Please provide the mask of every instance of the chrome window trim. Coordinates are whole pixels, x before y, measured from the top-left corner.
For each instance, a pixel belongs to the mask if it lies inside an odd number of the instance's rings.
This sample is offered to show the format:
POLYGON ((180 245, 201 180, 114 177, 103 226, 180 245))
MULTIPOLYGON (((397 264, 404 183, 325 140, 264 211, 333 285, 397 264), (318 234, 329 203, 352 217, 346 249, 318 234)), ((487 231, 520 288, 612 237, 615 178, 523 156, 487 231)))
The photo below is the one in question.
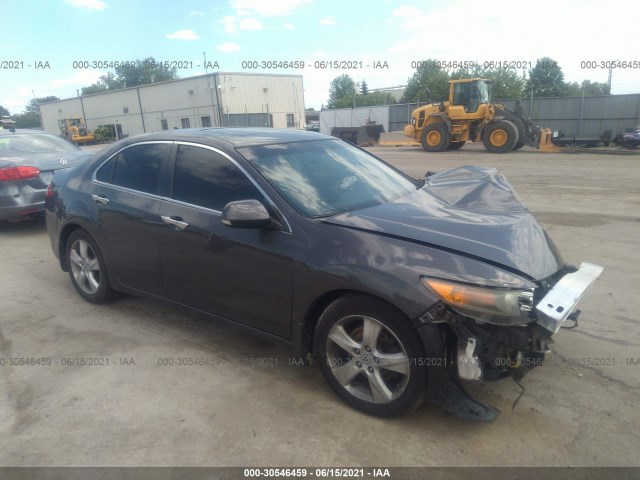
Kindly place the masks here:
POLYGON ((150 198, 160 200, 164 198, 158 195, 132 189, 113 184, 108 183, 95 180, 91 182, 101 186, 102 186, 111 188, 125 192, 145 196, 150 198))
MULTIPOLYGON (((181 141, 174 141, 175 145, 184 145, 207 149, 221 155, 235 165, 256 188, 263 196, 275 211, 278 212, 282 219, 284 220, 286 229, 282 232, 292 234, 292 228, 287 218, 277 205, 264 190, 247 171, 247 170, 228 154, 214 147, 207 145, 197 143, 181 141)), ((169 200, 183 205, 195 207, 222 215, 222 212, 204 207, 173 199, 166 199, 164 200, 169 200)))
POLYGON ((170 203, 174 203, 183 206, 194 208, 205 211, 205 212, 212 213, 218 216, 222 216, 222 211, 215 210, 210 208, 199 205, 193 204, 168 197, 161 197, 162 200, 170 203))

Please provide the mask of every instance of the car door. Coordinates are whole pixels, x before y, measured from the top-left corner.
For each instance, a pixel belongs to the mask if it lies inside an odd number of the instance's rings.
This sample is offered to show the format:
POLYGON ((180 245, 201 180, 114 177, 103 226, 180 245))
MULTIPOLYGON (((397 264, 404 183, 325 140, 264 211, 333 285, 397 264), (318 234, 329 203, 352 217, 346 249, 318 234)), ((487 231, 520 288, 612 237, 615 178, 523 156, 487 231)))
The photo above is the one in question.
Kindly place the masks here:
POLYGON ((162 199, 159 216, 166 223, 159 228, 159 241, 163 283, 169 298, 182 303, 259 329, 286 338, 290 338, 292 275, 291 260, 286 254, 291 236, 287 230, 249 229, 232 228, 221 223, 221 211, 228 202, 240 200, 255 199, 272 208, 261 190, 231 157, 214 148, 178 143, 173 164, 171 198, 162 199))
POLYGON ((128 146, 111 157, 97 169, 92 186, 92 199, 98 206, 100 237, 105 243, 104 248, 107 252, 110 272, 118 282, 132 288, 160 295, 164 293, 159 262, 158 231, 160 202, 159 187, 162 176, 166 174, 167 165, 173 142, 146 142, 128 146))

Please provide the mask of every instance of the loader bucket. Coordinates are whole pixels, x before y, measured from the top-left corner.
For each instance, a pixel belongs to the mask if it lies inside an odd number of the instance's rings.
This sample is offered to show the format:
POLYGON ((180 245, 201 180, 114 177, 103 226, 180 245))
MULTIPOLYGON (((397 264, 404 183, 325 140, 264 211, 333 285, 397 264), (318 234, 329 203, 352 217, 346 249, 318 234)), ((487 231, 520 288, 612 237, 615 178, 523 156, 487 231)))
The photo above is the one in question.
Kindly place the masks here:
POLYGON ((395 132, 385 133, 381 134, 380 138, 379 145, 384 146, 413 146, 420 145, 420 142, 414 139, 407 136, 401 131, 399 132, 395 132))
POLYGON ((385 131, 383 125, 366 125, 368 126, 352 127, 334 127, 331 132, 331 135, 357 145, 362 146, 372 146, 377 144, 381 133, 385 131))
POLYGON ((557 153, 563 150, 552 142, 552 138, 553 134, 551 129, 544 128, 540 130, 540 135, 539 148, 541 152, 548 153, 557 153))

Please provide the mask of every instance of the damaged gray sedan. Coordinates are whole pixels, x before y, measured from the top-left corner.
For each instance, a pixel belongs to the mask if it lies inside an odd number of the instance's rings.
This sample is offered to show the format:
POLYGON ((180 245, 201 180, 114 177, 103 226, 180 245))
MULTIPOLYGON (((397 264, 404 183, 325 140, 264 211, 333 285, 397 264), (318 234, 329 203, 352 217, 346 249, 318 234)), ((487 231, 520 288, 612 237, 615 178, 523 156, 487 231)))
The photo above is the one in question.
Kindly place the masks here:
POLYGON ((522 377, 530 369, 541 364, 555 334, 566 321, 577 320, 577 303, 603 269, 587 262, 575 267, 566 264, 544 230, 519 200, 510 184, 494 169, 462 167, 416 180, 360 148, 317 133, 261 129, 195 129, 144 135, 121 141, 74 169, 57 172, 46 195, 47 226, 53 250, 80 296, 95 304, 111 299, 114 290, 172 302, 248 328, 291 345, 300 362, 317 364, 334 392, 350 405, 373 416, 403 415, 428 400, 462 419, 492 420, 498 411, 468 396, 463 382, 522 377))

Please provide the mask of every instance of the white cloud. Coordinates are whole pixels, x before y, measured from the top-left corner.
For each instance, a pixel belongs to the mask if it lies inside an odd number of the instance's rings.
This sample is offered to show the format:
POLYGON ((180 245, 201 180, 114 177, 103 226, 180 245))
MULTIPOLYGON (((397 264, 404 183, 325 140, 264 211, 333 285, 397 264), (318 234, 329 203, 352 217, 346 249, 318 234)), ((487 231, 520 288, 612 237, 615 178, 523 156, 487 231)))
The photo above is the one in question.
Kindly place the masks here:
POLYGON ((237 30, 236 21, 235 17, 231 16, 224 16, 219 22, 223 24, 225 32, 230 33, 236 33, 237 30))
POLYGON ((254 18, 250 17, 249 18, 245 18, 239 21, 239 28, 242 30, 261 30, 262 26, 261 22, 254 18))
POLYGON ((295 26, 291 23, 286 23, 285 22, 284 27, 287 29, 291 30, 295 29, 295 26))
POLYGON ((263 16, 280 16, 289 14, 302 5, 310 3, 312 0, 272 0, 268 1, 264 0, 231 0, 230 4, 233 9, 240 11, 251 11, 263 16))
POLYGON ((189 16, 204 16, 204 12, 196 10, 193 10, 188 13, 189 16))
POLYGON ((102 10, 108 5, 104 1, 100 0, 63 0, 68 4, 74 7, 79 8, 84 8, 92 10, 102 10))
POLYGON ((166 38, 170 39, 187 40, 196 40, 200 38, 195 32, 189 29, 184 30, 180 30, 170 34, 165 34, 166 38))
POLYGON ((239 45, 229 42, 224 42, 226 43, 216 45, 217 50, 218 50, 222 52, 230 53, 239 51, 241 49, 239 45))
POLYGON ((335 17, 331 16, 321 19, 319 22, 320 25, 327 26, 335 25, 336 24, 336 20, 335 17))

